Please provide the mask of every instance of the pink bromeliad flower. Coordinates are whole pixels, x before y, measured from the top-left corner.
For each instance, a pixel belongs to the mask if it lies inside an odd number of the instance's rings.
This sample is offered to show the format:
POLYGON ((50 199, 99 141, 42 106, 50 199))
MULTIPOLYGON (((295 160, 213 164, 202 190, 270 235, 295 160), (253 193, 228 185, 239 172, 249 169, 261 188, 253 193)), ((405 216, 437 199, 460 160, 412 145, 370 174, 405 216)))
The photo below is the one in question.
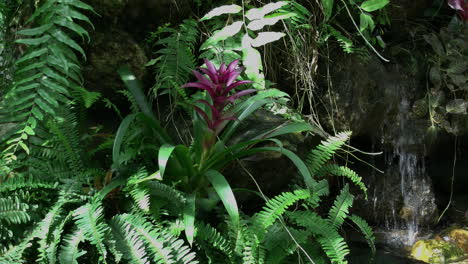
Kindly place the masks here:
POLYGON ((464 22, 468 21, 468 1, 462 0, 448 0, 448 3, 451 8, 457 11, 459 15, 462 19, 464 22))
POLYGON ((197 79, 197 82, 189 82, 181 87, 192 87, 207 91, 210 97, 212 102, 209 102, 205 100, 200 100, 198 101, 208 106, 211 112, 211 117, 204 111, 195 105, 194 108, 203 118, 207 122, 208 128, 217 133, 219 132, 220 128, 224 121, 237 119, 233 116, 229 116, 224 110, 229 103, 234 103, 235 100, 245 95, 255 92, 255 89, 249 89, 237 92, 235 92, 234 88, 247 83, 252 83, 252 81, 246 80, 236 81, 243 69, 242 67, 237 67, 240 60, 235 60, 227 66, 224 62, 217 70, 211 61, 204 59, 206 68, 199 68, 206 76, 199 72, 193 69, 193 73, 197 79))

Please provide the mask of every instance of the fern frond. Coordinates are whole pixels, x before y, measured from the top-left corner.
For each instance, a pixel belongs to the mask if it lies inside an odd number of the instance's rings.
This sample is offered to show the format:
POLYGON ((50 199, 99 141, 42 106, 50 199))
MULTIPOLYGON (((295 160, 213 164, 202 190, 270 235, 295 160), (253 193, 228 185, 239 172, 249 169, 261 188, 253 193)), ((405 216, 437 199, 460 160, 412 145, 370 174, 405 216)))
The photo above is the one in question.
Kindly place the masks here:
POLYGON ((166 201, 170 203, 176 212, 182 212, 186 202, 186 199, 183 193, 180 192, 174 188, 162 183, 158 181, 151 181, 149 184, 150 191, 150 195, 160 198, 162 198, 166 201))
POLYGON ((342 48, 344 52, 349 54, 354 52, 355 50, 353 41, 347 37, 345 37, 342 33, 331 26, 327 25, 326 29, 328 30, 328 34, 326 36, 324 40, 326 41, 331 37, 335 38, 338 42, 342 48))
POLYGON ((337 176, 345 177, 349 179, 364 192, 365 196, 366 200, 367 198, 367 188, 363 182, 362 183, 362 178, 353 170, 347 167, 343 166, 339 166, 335 164, 327 164, 322 167, 318 173, 318 175, 322 175, 331 174, 337 176))
POLYGON ((309 232, 316 235, 317 240, 326 254, 333 263, 342 264, 348 263, 345 259, 350 252, 349 248, 344 240, 337 231, 334 226, 330 224, 330 222, 322 218, 313 212, 307 211, 298 211, 287 214, 291 220, 298 225, 306 228, 307 232, 309 232))
POLYGON ((0 198, 0 223, 5 223, 10 225, 15 224, 19 224, 26 223, 30 221, 30 217, 27 211, 28 211, 29 207, 27 203, 23 203, 18 196, 11 196, 13 197, 0 198))
POLYGON ((84 231, 86 238, 91 244, 96 246, 100 255, 99 258, 101 262, 107 263, 107 250, 104 244, 105 237, 109 229, 107 225, 103 220, 103 209, 98 202, 93 202, 84 205, 74 211, 74 219, 78 228, 84 231))
POLYGON ((224 254, 231 260, 233 256, 233 250, 229 240, 219 233, 216 229, 209 225, 204 223, 200 222, 196 224, 196 231, 195 238, 198 240, 202 240, 208 243, 212 247, 218 250, 224 254))
POLYGON ((285 192, 275 197, 268 201, 266 205, 263 207, 262 211, 257 214, 254 219, 254 225, 260 232, 260 234, 264 233, 266 228, 272 225, 286 210, 286 209, 297 201, 306 199, 310 197, 310 190, 296 190, 293 192, 285 192))
POLYGON ((191 71, 196 67, 196 59, 194 55, 195 49, 199 34, 197 22, 193 19, 186 19, 176 28, 171 28, 167 26, 160 28, 152 38, 160 38, 154 45, 162 47, 156 51, 157 58, 153 62, 157 74, 155 84, 152 90, 155 98, 159 94, 161 89, 168 91, 174 96, 180 97, 179 102, 187 101, 188 97, 184 89, 180 87, 189 80, 191 71))
POLYGON ((376 251, 374 234, 372 229, 364 219, 354 214, 348 217, 359 229, 364 236, 372 251, 373 256, 374 255, 376 251))
POLYGON ((354 197, 349 191, 349 185, 348 187, 347 183, 335 200, 333 204, 333 205, 329 211, 328 218, 329 223, 331 224, 338 230, 341 226, 343 224, 344 220, 349 212, 349 209, 352 205, 354 197))
POLYGON ((148 173, 144 167, 142 167, 135 173, 130 177, 128 181, 125 189, 130 195, 141 210, 148 212, 150 208, 150 194, 149 196, 150 189, 146 182, 139 182, 144 178, 148 177, 148 173))
POLYGON ((85 234, 83 230, 79 229, 75 229, 72 233, 64 237, 64 242, 60 249, 59 260, 61 264, 78 264, 78 258, 86 254, 86 251, 79 249, 79 243, 85 240, 85 234))
POLYGON ((144 243, 140 238, 138 233, 127 223, 125 218, 117 216, 112 219, 110 223, 114 237, 116 241, 116 246, 120 251, 123 257, 129 261, 129 263, 138 263, 144 264, 149 263, 148 256, 144 243))
POLYGON ((116 221, 127 228, 126 230, 131 230, 136 233, 133 235, 137 237, 142 241, 147 248, 153 261, 157 263, 167 264, 172 263, 179 263, 194 264, 199 262, 194 261, 195 255, 192 251, 191 253, 189 247, 185 246, 183 241, 178 239, 149 223, 143 217, 135 215, 124 214, 115 217, 116 221))
POLYGON ((263 245, 268 253, 266 263, 272 264, 276 264, 283 263, 284 258, 294 253, 297 249, 297 243, 301 244, 305 242, 310 235, 310 234, 303 230, 298 230, 294 228, 290 227, 284 227, 278 224, 274 224, 276 225, 271 226, 267 233, 263 242, 263 245), (295 241, 292 240, 290 234, 294 237, 295 241), (286 232, 285 228, 287 228, 289 232, 286 232))
POLYGON ((76 57, 75 51, 85 57, 84 51, 70 35, 85 36, 89 33, 75 22, 80 20, 90 23, 89 19, 82 14, 82 10, 93 10, 90 6, 78 0, 71 1, 65 0, 47 0, 41 2, 41 6, 35 10, 27 22, 30 23, 31 28, 21 30, 16 33, 23 37, 16 40, 17 43, 26 45, 28 48, 21 58, 16 61, 16 68, 13 85, 5 95, 0 108, 0 123, 14 122, 18 124, 13 133, 6 141, 6 147, 3 153, 5 160, 9 162, 17 160, 16 153, 21 150, 29 155, 33 146, 31 141, 36 135, 37 129, 40 124, 45 124, 50 118, 55 116, 58 109, 69 106, 72 101, 72 91, 82 89, 82 80, 78 58, 76 57))
POLYGON ((351 136, 351 132, 347 131, 348 132, 342 132, 323 141, 314 149, 310 152, 306 159, 306 164, 307 164, 312 175, 317 175, 320 170, 332 157, 334 153, 342 147, 349 138, 351 136))

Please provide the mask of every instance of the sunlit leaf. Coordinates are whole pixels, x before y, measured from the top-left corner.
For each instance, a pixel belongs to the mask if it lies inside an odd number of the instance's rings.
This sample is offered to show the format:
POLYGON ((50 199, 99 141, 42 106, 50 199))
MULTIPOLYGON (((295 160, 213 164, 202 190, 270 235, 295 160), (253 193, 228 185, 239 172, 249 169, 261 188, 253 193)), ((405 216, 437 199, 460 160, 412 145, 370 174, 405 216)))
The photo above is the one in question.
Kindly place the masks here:
POLYGON ((387 5, 390 1, 388 0, 367 0, 361 4, 361 8, 366 11, 368 12, 372 12, 381 9, 387 5))
POLYGON ((225 14, 234 14, 240 12, 242 9, 242 7, 238 5, 233 4, 231 5, 226 5, 215 8, 208 13, 203 17, 199 20, 201 21, 211 19, 211 18, 225 14))
POLYGON ((254 20, 247 25, 247 28, 254 31, 259 30, 266 26, 270 26, 275 24, 279 21, 283 19, 285 19, 291 17, 295 15, 294 13, 287 13, 285 14, 280 14, 270 17, 263 18, 256 20, 254 20))
POLYGON ((266 5, 260 8, 255 8, 251 9, 247 12, 245 16, 250 20, 259 19, 263 18, 266 14, 270 13, 288 4, 288 2, 286 1, 279 1, 281 2, 271 3, 266 5))
POLYGON ((172 153, 176 147, 172 145, 166 144, 164 144, 164 145, 160 147, 158 157, 158 162, 161 179, 162 178, 164 177, 164 173, 166 169, 166 166, 170 157, 172 153))
POLYGON ((276 32, 260 32, 256 38, 251 41, 251 45, 254 47, 259 47, 271 42, 278 40, 284 36, 286 35, 284 33, 276 32))
POLYGON ((449 113, 456 114, 467 114, 468 102, 462 99, 455 99, 447 103, 446 107, 446 111, 449 113))
POLYGON ((217 171, 213 170, 210 170, 204 173, 210 182, 224 205, 230 217, 232 223, 236 226, 239 224, 239 215, 237 203, 235 197, 229 184, 223 175, 217 171))
POLYGON ((195 227, 194 229, 195 217, 195 194, 194 196, 193 194, 188 196, 185 204, 184 213, 184 219, 185 233, 188 241, 190 245, 192 245, 194 237, 194 233, 195 227))
POLYGON ((220 30, 214 33, 214 35, 207 40, 205 42, 201 47, 202 50, 210 47, 221 41, 226 39, 235 35, 241 30, 243 23, 242 21, 236 21, 220 30))

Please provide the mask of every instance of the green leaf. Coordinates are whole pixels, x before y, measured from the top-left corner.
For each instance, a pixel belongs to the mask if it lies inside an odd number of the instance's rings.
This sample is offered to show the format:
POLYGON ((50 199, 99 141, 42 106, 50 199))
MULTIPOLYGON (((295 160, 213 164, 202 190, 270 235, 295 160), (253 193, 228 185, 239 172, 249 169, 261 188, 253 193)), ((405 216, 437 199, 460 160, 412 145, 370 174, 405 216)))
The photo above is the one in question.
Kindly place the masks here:
POLYGON ((51 108, 48 104, 38 97, 33 101, 40 107, 38 108, 40 108, 45 112, 51 115, 55 115, 55 112, 52 107, 51 108))
POLYGON ((18 39, 14 42, 26 45, 35 46, 43 44, 49 41, 50 40, 50 36, 48 35, 46 35, 39 38, 27 39, 18 39))
POLYGON ((235 197, 229 184, 223 175, 217 171, 213 170, 207 170, 205 174, 217 193, 225 207, 230 217, 231 221, 236 228, 239 224, 239 215, 237 203, 235 197))
POLYGON ((249 20, 261 19, 262 18, 267 14, 279 9, 285 5, 289 4, 289 1, 278 1, 280 2, 271 3, 267 4, 264 6, 260 8, 254 8, 249 10, 245 15, 249 20))
POLYGON ((463 99, 455 99, 450 101, 449 101, 446 106, 446 110, 448 113, 455 114, 467 114, 468 102, 463 99))
POLYGON ((366 11, 368 12, 372 12, 381 9, 387 5, 390 1, 388 0, 367 0, 361 4, 361 8, 366 11))
POLYGON ((275 14, 275 15, 271 17, 267 17, 256 20, 251 21, 247 26, 248 29, 256 31, 261 29, 266 26, 270 26, 275 24, 280 20, 289 18, 296 15, 294 14, 296 13, 286 13, 284 14, 275 14))
POLYGON ((236 21, 220 30, 214 33, 214 35, 204 42, 200 49, 202 50, 207 49, 221 41, 226 39, 235 35, 241 30, 243 23, 242 21, 236 21))
POLYGON ((84 50, 80 47, 82 46, 79 45, 72 39, 62 31, 57 29, 52 32, 52 36, 60 42, 66 45, 79 52, 83 57, 83 58, 87 58, 86 57, 84 50))
POLYGON ((193 244, 194 234, 195 226, 194 228, 195 218, 195 200, 196 198, 194 194, 190 194, 187 198, 185 205, 184 212, 184 220, 185 232, 187 239, 187 240, 191 246, 193 244))
POLYGON ((19 141, 18 143, 21 148, 29 155, 30 151, 26 144, 22 141, 19 141))
POLYGON ((153 112, 151 106, 147 101, 140 83, 127 65, 126 65, 119 68, 118 72, 121 78, 128 89, 132 94, 141 112, 145 115, 147 119, 143 120, 150 124, 152 128, 156 131, 157 135, 162 143, 169 143, 172 141, 160 124, 153 112))
POLYGON ((362 13, 360 15, 360 31, 365 31, 368 27, 370 31, 373 31, 375 27, 375 23, 370 14, 362 13))
POLYGON ((38 89, 37 91, 41 98, 48 102, 50 104, 55 107, 58 107, 59 105, 56 99, 55 99, 51 96, 43 89, 38 89))
POLYGON ((325 20, 327 21, 331 18, 333 10, 334 0, 321 0, 324 14, 325 16, 325 20))
POLYGON ((242 9, 242 7, 238 5, 233 4, 231 5, 226 5, 215 8, 208 13, 203 17, 199 20, 202 21, 207 20, 212 18, 218 16, 225 14, 232 14, 239 13, 242 9))
POLYGON ((136 114, 130 114, 122 120, 121 124, 120 124, 115 136, 112 152, 112 157, 113 163, 116 167, 120 165, 120 150, 123 143, 124 137, 131 123, 132 123, 136 116, 136 114))
MULTIPOLYGON (((265 80, 264 75, 261 71, 263 70, 262 62, 262 58, 260 52, 256 49, 252 47, 243 48, 242 52, 243 64, 245 67, 245 74, 247 75, 248 79, 253 81, 254 83, 253 85, 255 88, 260 90, 265 89, 265 80)), ((246 35, 250 40, 252 40, 246 35)))
POLYGON ((284 33, 276 32, 260 32, 256 38, 251 41, 251 45, 254 47, 259 47, 271 42, 272 42, 276 41, 286 35, 284 33))
POLYGON ((160 174, 160 177, 163 178, 167 163, 172 153, 175 149, 176 147, 172 145, 168 144, 165 144, 160 147, 158 157, 158 162, 160 174))
POLYGON ((294 123, 290 123, 283 125, 281 125, 257 136, 253 139, 262 138, 271 138, 286 134, 295 133, 306 131, 312 131, 314 130, 313 126, 308 123, 304 122, 292 122, 294 123))
POLYGON ((51 23, 49 23, 35 28, 25 29, 17 31, 18 36, 19 35, 23 35, 30 36, 40 35, 44 33, 52 27, 54 25, 51 23))
POLYGON ((42 49, 31 51, 33 52, 27 53, 22 57, 18 60, 17 60, 15 64, 17 64, 17 65, 33 58, 35 58, 43 55, 47 53, 48 51, 48 49, 46 48, 42 48, 42 49))
POLYGON ((89 33, 82 27, 72 21, 65 18, 61 18, 53 22, 56 24, 65 27, 73 31, 79 35, 83 40, 86 36, 89 42, 90 38, 89 33))
POLYGON ((27 126, 24 128, 24 132, 29 135, 35 135, 35 133, 33 129, 29 126, 27 126))

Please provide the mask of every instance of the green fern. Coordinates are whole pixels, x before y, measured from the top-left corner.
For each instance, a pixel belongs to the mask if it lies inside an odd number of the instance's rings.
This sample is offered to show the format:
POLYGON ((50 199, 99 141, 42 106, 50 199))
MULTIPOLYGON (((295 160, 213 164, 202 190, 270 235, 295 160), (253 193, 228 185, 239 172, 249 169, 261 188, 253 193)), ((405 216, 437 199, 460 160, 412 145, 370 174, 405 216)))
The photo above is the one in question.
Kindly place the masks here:
POLYGON ((233 255, 233 250, 229 240, 226 238, 214 228, 207 224, 203 223, 196 223, 196 231, 195 238, 199 241, 201 240, 206 242, 212 247, 220 251, 232 261, 233 255))
POLYGON ((326 29, 328 33, 329 34, 325 34, 324 41, 326 41, 331 37, 335 38, 338 42, 342 48, 344 52, 350 54, 350 53, 354 53, 355 49, 353 41, 349 38, 344 36, 342 33, 331 26, 330 25, 326 25, 326 29))
POLYGON ((376 251, 375 242, 375 238, 372 229, 366 221, 362 218, 356 215, 352 215, 347 218, 349 219, 356 225, 364 236, 372 251, 372 252, 374 256, 376 251))
POLYGON ((365 197, 367 200, 367 188, 363 182, 362 183, 362 178, 353 170, 347 167, 343 166, 339 166, 335 164, 326 164, 319 170, 318 175, 322 175, 331 174, 337 176, 345 177, 349 179, 364 192, 365 197))
MULTIPOLYGON (((16 224, 20 224, 29 222, 30 218, 29 214, 27 212, 29 208, 28 204, 21 202, 18 196, 12 196, 14 197, 0 198, 0 224, 2 222, 9 225, 16 224)), ((3 228, 3 224, 2 225, 0 228, 3 228)))
POLYGON ((348 132, 342 132, 323 141, 314 149, 310 152, 306 159, 306 162, 312 175, 317 175, 320 170, 332 157, 334 153, 342 147, 349 138, 351 136, 351 132, 347 131, 348 132))
POLYGON ((343 223, 349 212, 349 209, 352 205, 354 197, 349 191, 349 185, 348 187, 347 183, 335 200, 328 214, 328 219, 329 223, 335 227, 335 229, 339 229, 343 223))
POLYGON ((56 114, 58 109, 69 106, 71 102, 71 91, 83 89, 79 61, 74 52, 78 53, 85 57, 83 49, 66 32, 71 32, 83 38, 89 38, 87 31, 75 22, 80 20, 91 24, 88 18, 80 12, 84 10, 93 10, 90 6, 78 0, 71 1, 65 0, 47 0, 35 11, 27 21, 31 26, 31 28, 21 30, 16 33, 24 37, 17 40, 17 43, 28 46, 27 50, 20 59, 16 61, 16 69, 13 85, 6 94, 0 108, 0 123, 19 123, 7 141, 4 151, 4 159, 9 162, 17 160, 16 154, 20 149, 29 154, 32 146, 31 141, 36 135, 37 128, 40 123, 44 123, 56 114))
POLYGON ((129 236, 128 232, 132 232, 130 236, 141 241, 145 245, 150 255, 153 262, 164 264, 175 263, 194 264, 199 263, 194 260, 195 254, 189 250, 191 249, 185 245, 183 241, 176 238, 157 227, 152 225, 142 217, 134 215, 125 214, 114 217, 115 224, 120 227, 118 228, 126 230, 126 235, 129 236))
POLYGON ((95 245, 99 253, 99 258, 101 262, 107 263, 107 251, 106 247, 104 243, 106 235, 109 230, 109 228, 106 223, 103 222, 103 210, 101 206, 98 202, 93 202, 84 205, 79 208, 75 210, 74 217, 76 224, 79 229, 83 230, 87 240, 93 245, 95 245))
POLYGON ((156 74, 155 84, 152 89, 155 98, 158 94, 170 92, 175 97, 178 102, 188 101, 188 97, 184 88, 179 88, 191 78, 190 71, 196 67, 196 59, 194 55, 195 50, 195 46, 198 40, 199 35, 197 22, 192 19, 186 19, 176 28, 172 28, 167 25, 158 29, 151 37, 153 39, 158 39, 154 45, 161 47, 155 54, 157 58, 151 61, 148 65, 154 65, 156 74))
POLYGON ((310 190, 296 190, 293 192, 285 192, 279 195, 268 201, 266 205, 263 207, 262 211, 258 213, 255 217, 254 222, 254 226, 256 227, 260 234, 264 233, 266 228, 270 227, 286 210, 286 209, 297 201, 306 199, 310 197, 310 190))
POLYGON ((348 247, 344 239, 340 235, 333 225, 313 212, 307 211, 296 211, 288 214, 289 218, 298 225, 306 228, 307 232, 309 232, 316 235, 317 240, 326 254, 333 263, 341 264, 348 263, 345 259, 350 252, 348 247))
POLYGON ((64 242, 60 249, 59 260, 61 264, 77 264, 79 263, 77 259, 82 256, 86 254, 86 251, 82 250, 78 247, 81 242, 85 240, 85 235, 84 231, 79 229, 75 229, 72 233, 65 236, 63 240, 64 242))

